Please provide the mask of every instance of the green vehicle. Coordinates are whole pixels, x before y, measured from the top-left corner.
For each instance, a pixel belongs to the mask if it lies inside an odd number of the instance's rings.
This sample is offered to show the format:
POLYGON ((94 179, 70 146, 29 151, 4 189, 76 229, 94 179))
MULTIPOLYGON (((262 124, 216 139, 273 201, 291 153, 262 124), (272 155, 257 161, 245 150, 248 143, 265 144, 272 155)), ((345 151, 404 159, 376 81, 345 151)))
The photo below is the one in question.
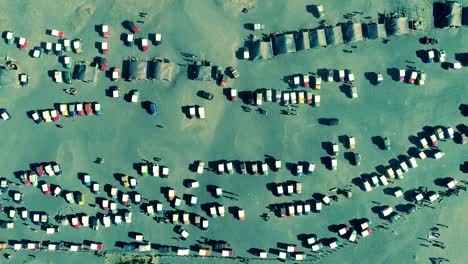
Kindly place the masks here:
POLYGON ((72 75, 70 71, 63 71, 63 79, 65 83, 70 84, 71 84, 72 79, 72 75))
POLYGON ((65 52, 68 52, 72 50, 71 45, 71 40, 69 39, 63 39, 62 42, 63 47, 65 52))
POLYGON ((15 40, 14 33, 15 32, 7 31, 5 34, 5 39, 7 44, 9 44, 9 45, 14 43, 14 38, 15 40))

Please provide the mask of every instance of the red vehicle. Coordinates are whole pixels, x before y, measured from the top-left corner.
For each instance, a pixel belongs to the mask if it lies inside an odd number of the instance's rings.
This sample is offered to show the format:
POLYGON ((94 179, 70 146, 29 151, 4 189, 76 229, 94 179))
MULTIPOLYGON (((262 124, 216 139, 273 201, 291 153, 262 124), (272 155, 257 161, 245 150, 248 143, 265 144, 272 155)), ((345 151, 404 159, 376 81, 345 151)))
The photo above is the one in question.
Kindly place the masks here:
POLYGON ((107 25, 102 25, 102 37, 105 38, 109 38, 109 33, 110 27, 107 25))
POLYGON ((56 122, 60 121, 60 116, 57 110, 53 109, 55 110, 51 110, 50 113, 50 115, 52 118, 54 122, 56 122))
POLYGON ((108 59, 103 57, 98 57, 98 62, 100 69, 100 70, 105 71, 108 69, 108 59))
POLYGON ((128 27, 132 33, 138 33, 139 31, 139 29, 133 21, 129 21, 128 23, 128 27))
POLYGON ((49 195, 51 194, 51 189, 50 184, 46 183, 45 183, 43 184, 42 184, 41 188, 44 194, 49 195))
POLYGON ((147 52, 149 49, 148 39, 144 38, 142 38, 141 41, 141 49, 145 52, 147 52))
POLYGON ((109 46, 107 42, 101 42, 101 52, 104 54, 108 54, 109 48, 109 46))
POLYGON ((76 229, 80 227, 80 222, 77 216, 74 216, 71 220, 71 224, 75 229, 76 227, 76 229))
POLYGON ((232 87, 230 91, 231 101, 236 101, 237 99, 237 90, 233 88, 232 87))
POLYGON ((84 106, 86 115, 93 115, 93 112, 91 103, 85 103, 85 105, 84 106))
POLYGON ((45 175, 45 173, 43 165, 40 165, 36 167, 36 171, 39 177, 44 177, 45 175))
POLYGON ((228 76, 226 75, 222 75, 220 79, 219 80, 219 86, 224 87, 226 87, 227 83, 228 76))
POLYGON ((77 103, 76 106, 76 110, 78 115, 81 116, 84 114, 83 108, 83 104, 81 103, 77 103))
POLYGON ((21 175, 20 178, 23 183, 23 184, 28 185, 32 184, 31 183, 28 177, 28 173, 25 173, 21 175))
POLYGON ((18 41, 19 47, 21 50, 25 50, 27 49, 28 41, 26 38, 20 37, 18 41))

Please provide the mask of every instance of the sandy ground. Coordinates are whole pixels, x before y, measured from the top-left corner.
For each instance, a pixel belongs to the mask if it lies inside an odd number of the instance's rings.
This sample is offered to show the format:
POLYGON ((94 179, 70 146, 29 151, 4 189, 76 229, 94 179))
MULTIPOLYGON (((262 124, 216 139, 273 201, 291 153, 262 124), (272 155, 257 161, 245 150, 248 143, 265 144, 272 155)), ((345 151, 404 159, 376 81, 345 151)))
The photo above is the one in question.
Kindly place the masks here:
MULTIPOLYGON (((427 48, 417 42, 424 34, 415 34, 390 40, 386 45, 377 40, 357 43, 353 53, 342 52, 346 45, 310 50, 261 62, 239 61, 234 56, 245 37, 253 32, 243 28, 244 23, 260 22, 266 24, 266 33, 318 26, 319 20, 306 11, 306 6, 318 1, 163 1, 149 2, 119 1, 111 4, 107 1, 74 1, 52 6, 49 1, 4 3, 0 18, 2 30, 12 30, 30 40, 30 49, 43 41, 57 41, 54 37, 45 35, 45 29, 54 28, 65 31, 68 38, 82 38, 85 51, 79 55, 70 53, 74 60, 91 59, 99 54, 94 43, 101 40, 94 27, 105 22, 111 26, 109 61, 111 66, 121 66, 123 59, 133 56, 143 59, 155 56, 167 58, 185 65, 181 52, 190 52, 217 65, 237 67, 242 77, 228 84, 241 91, 269 88, 286 90, 283 76, 325 68, 347 68, 354 72, 360 98, 349 100, 336 83, 325 83, 318 93, 323 97, 320 109, 300 105, 297 117, 280 115, 281 106, 271 103, 265 105, 269 115, 242 112, 242 102, 229 102, 214 82, 188 81, 183 67, 175 80, 170 83, 143 81, 116 83, 124 93, 138 88, 142 100, 151 100, 159 106, 160 115, 149 116, 141 106, 105 96, 105 90, 114 84, 100 72, 97 83, 87 84, 76 81, 71 85, 53 83, 46 72, 64 69, 53 54, 35 60, 15 47, 1 44, 0 51, 16 59, 22 71, 31 75, 30 87, 1 88, 0 107, 7 108, 13 118, 7 122, 0 122, 3 138, 0 156, 0 175, 17 182, 12 172, 26 169, 34 162, 57 161, 63 166, 64 177, 46 179, 67 189, 85 192, 87 204, 94 204, 94 198, 77 177, 79 172, 86 172, 103 185, 109 182, 124 190, 114 178, 114 173, 127 173, 139 179, 138 191, 151 200, 164 201, 165 210, 170 208, 160 191, 161 187, 172 186, 178 194, 196 194, 201 204, 215 201, 206 190, 206 185, 213 184, 240 195, 238 201, 219 199, 226 207, 237 206, 246 209, 247 221, 239 222, 228 212, 225 218, 210 219, 210 230, 202 231, 193 226, 185 227, 192 233, 188 242, 176 241, 172 225, 159 225, 133 207, 134 215, 133 223, 99 230, 63 228, 59 234, 34 233, 17 220, 15 230, 0 230, 2 241, 22 239, 81 242, 85 239, 104 242, 106 249, 113 249, 116 241, 130 242, 128 231, 144 232, 146 240, 159 244, 189 246, 202 237, 227 240, 232 246, 236 256, 253 257, 247 252, 250 248, 275 249, 278 242, 299 244, 298 234, 313 233, 321 237, 335 237, 328 225, 346 223, 357 216, 372 219, 374 227, 383 222, 371 209, 375 201, 393 206, 407 201, 384 194, 381 187, 367 194, 353 185, 353 197, 323 210, 321 214, 290 219, 272 218, 267 224, 260 217, 268 204, 309 199, 314 192, 327 193, 331 187, 346 185, 361 174, 375 171, 375 167, 407 151, 412 145, 407 138, 421 131, 424 126, 444 125, 453 127, 466 122, 457 108, 468 95, 465 88, 466 71, 445 71, 437 64, 423 64, 415 55, 416 50, 427 48), (266 176, 218 175, 208 172, 200 176, 189 171, 187 166, 195 160, 263 160, 266 154, 287 162, 310 161, 318 165, 316 175, 302 177, 303 194, 291 197, 274 197, 266 187, 268 183, 298 180, 286 170, 266 176), (26 115, 26 111, 50 108, 56 103, 100 101, 105 115, 62 120, 63 129, 47 124, 36 125, 26 115), (149 17, 141 27, 142 35, 159 32, 163 33, 163 45, 151 48, 148 53, 124 46, 118 37, 126 31, 120 24, 126 19, 137 20, 140 11, 148 12, 149 17), (357 149, 364 159, 359 167, 351 166, 343 157, 343 145, 338 157, 338 171, 330 172, 319 160, 328 154, 321 148, 322 141, 338 142, 339 135, 354 135, 357 139, 357 149), (428 72, 427 86, 421 87, 395 82, 386 73, 383 85, 373 87, 365 77, 366 72, 385 72, 389 68, 417 66, 428 72), (133 163, 159 156, 172 173, 168 179, 141 178, 133 168, 133 163), (195 104, 205 105, 207 120, 188 120, 180 107, 195 104), (370 139, 374 136, 388 136, 392 142, 392 151, 381 151, 370 139), (318 124, 317 118, 336 117, 340 119, 340 126, 328 127, 318 124), (198 179, 202 186, 195 190, 182 187, 183 179, 198 179), (195 95, 202 89, 214 94, 215 99, 209 102, 195 95), (64 93, 62 89, 71 87, 80 90, 75 98, 64 93), (248 4, 257 6, 246 15, 239 11, 248 4), (92 162, 97 157, 105 157, 105 165, 99 165, 92 162), (29 18, 19 24, 20 16, 29 18)), ((425 208, 384 230, 377 230, 370 236, 320 259, 320 263, 429 263, 429 257, 447 257, 454 263, 462 263, 465 258, 464 227, 468 222, 462 209, 468 198, 462 194, 435 205, 435 209, 425 208), (424 237, 434 223, 446 223, 450 228, 441 231, 441 241, 445 242, 446 250, 420 246, 417 237, 424 237)), ((426 159, 396 184, 406 190, 423 186, 438 191, 443 189, 433 184, 434 179, 447 176, 464 179, 458 167, 466 158, 466 147, 443 141, 440 148, 447 154, 442 160, 426 159)), ((332 24, 342 20, 345 13, 363 9, 365 16, 393 8, 390 1, 374 1, 354 0, 343 6, 339 0, 324 2, 327 21, 332 24)), ((24 206, 31 210, 45 211, 52 215, 67 205, 63 199, 45 196, 31 185, 18 188, 24 195, 24 206)), ((87 257, 93 262, 104 261, 91 255, 66 255, 62 253, 34 253, 38 257, 32 262, 29 251, 15 254, 8 263, 64 263, 78 263, 87 257)), ((451 30, 433 30, 430 34, 438 37, 450 62, 456 52, 466 51, 467 28, 451 30)), ((235 260, 210 259, 190 259, 190 263, 231 263, 235 260)), ((97 213, 93 207, 72 205, 75 212, 97 213)), ((184 258, 163 257, 161 263, 186 262, 184 258)), ((181 209, 206 215, 199 207, 192 209, 183 204, 181 209)), ((426 1, 409 1, 427 9, 426 1)), ((12 204, 4 200, 3 206, 12 204)))

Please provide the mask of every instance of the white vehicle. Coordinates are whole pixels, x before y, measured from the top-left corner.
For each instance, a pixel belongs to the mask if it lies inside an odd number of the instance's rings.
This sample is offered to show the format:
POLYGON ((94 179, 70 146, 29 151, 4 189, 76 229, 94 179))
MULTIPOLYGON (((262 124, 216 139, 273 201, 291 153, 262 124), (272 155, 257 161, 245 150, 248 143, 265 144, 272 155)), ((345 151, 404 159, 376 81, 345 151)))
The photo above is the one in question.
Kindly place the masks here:
POLYGON ((205 108, 202 106, 198 106, 197 108, 198 114, 198 118, 203 119, 205 119, 205 108))
POLYGON ((292 91, 293 92, 290 92, 291 103, 293 104, 297 104, 297 100, 296 93, 292 91))
POLYGON ((168 177, 169 175, 169 168, 164 166, 162 166, 162 171, 161 173, 163 177, 168 177))
POLYGON ((178 248, 177 251, 177 255, 180 256, 188 256, 190 251, 188 250, 190 249, 184 248, 178 248))
POLYGON ((226 171, 231 174, 234 173, 233 164, 233 163, 229 161, 230 162, 226 162, 226 171))
POLYGON ((294 185, 292 184, 287 184, 286 193, 288 195, 289 195, 294 193, 294 185))
POLYGON ((223 163, 221 162, 219 163, 218 164, 218 173, 220 174, 224 173, 225 169, 225 167, 223 163))
POLYGON ((414 200, 417 202, 423 200, 424 197, 422 193, 418 193, 414 196, 414 200))
POLYGON ((225 210, 224 206, 220 205, 221 206, 217 206, 219 207, 217 208, 219 216, 224 217, 225 215, 225 210))
POLYGON ((399 79, 400 81, 404 81, 405 76, 406 74, 406 70, 404 69, 399 69, 399 79))
POLYGON ((423 137, 419 139, 420 146, 424 149, 427 149, 429 147, 428 142, 426 138, 423 137))
POLYGON ((38 123, 42 121, 41 117, 40 117, 38 112, 36 111, 34 111, 31 116, 34 122, 38 123))
POLYGON ((54 72, 54 81, 57 83, 62 83, 63 81, 62 76, 62 72, 57 70, 55 71, 54 72))
POLYGON ((460 69, 462 68, 462 64, 458 61, 453 62, 451 64, 451 68, 454 69, 460 69))
POLYGON ((433 62, 435 55, 434 50, 428 50, 427 53, 427 58, 429 62, 433 62))
POLYGON ((418 153, 418 157, 422 160, 426 158, 427 157, 424 151, 419 150, 418 153))
POLYGON ((212 206, 211 208, 210 206, 210 216, 213 217, 217 217, 218 215, 216 210, 216 206, 212 206))
POLYGON ((435 159, 439 159, 443 157, 445 154, 445 153, 437 149, 433 154, 433 156, 435 159))
POLYGON ((272 90, 270 89, 266 89, 266 93, 265 102, 272 102, 272 90))
POLYGON ((454 137, 454 129, 451 127, 446 127, 445 129, 444 127, 444 132, 446 140, 447 139, 453 139, 454 137))
POLYGON ((452 178, 451 178, 447 181, 446 186, 447 188, 452 189, 456 187, 458 183, 457 180, 456 180, 452 178))
POLYGON ((283 185, 279 183, 278 183, 276 187, 276 191, 277 195, 283 195, 284 193, 283 185))
POLYGON ((349 136, 348 139, 348 146, 350 149, 354 149, 355 148, 356 140, 353 136, 349 136))
POLYGON ((205 163, 201 161, 199 161, 198 163, 197 172, 196 170, 197 174, 202 174, 204 170, 205 163))
POLYGON ((439 198, 439 194, 436 193, 432 191, 430 192, 428 192, 428 196, 427 198, 430 202, 434 202, 439 198))
POLYGON ((243 59, 246 60, 250 59, 250 53, 248 48, 246 47, 244 47, 243 50, 243 59))
POLYGON ((85 227, 89 227, 89 216, 87 215, 83 215, 81 218, 81 224, 85 227))
POLYGON ((339 80, 341 82, 343 82, 345 79, 345 71, 343 70, 338 70, 339 80))
POLYGON ((371 185, 370 184, 367 180, 365 180, 361 183, 363 183, 363 187, 366 192, 370 192, 372 189, 371 185))
POLYGON ((410 168, 411 167, 412 168, 416 168, 418 166, 415 158, 414 157, 410 157, 408 160, 410 168))
POLYGON ((382 186, 387 186, 388 184, 388 183, 387 179, 385 175, 381 175, 379 178, 380 182, 382 186))
POLYGON ((352 70, 346 70, 346 77, 347 81, 352 82, 355 80, 355 76, 354 75, 351 71, 352 70))
POLYGON ((189 188, 199 188, 200 185, 198 181, 193 181, 189 183, 189 188))
POLYGON ((54 48, 55 53, 57 54, 61 54, 61 53, 63 49, 62 44, 60 43, 55 43, 54 48))
POLYGON ((256 103, 254 103, 258 106, 261 106, 262 104, 263 96, 261 92, 262 91, 257 91, 256 93, 255 91, 256 103))
POLYGON ((312 174, 315 170, 315 164, 313 163, 308 163, 308 167, 307 165, 305 172, 307 174, 312 174))
POLYGON ((267 175, 268 175, 269 171, 269 169, 267 163, 263 163, 261 164, 262 174, 267 175))
POLYGON ((389 179, 393 179, 395 178, 395 174, 394 170, 390 167, 387 167, 386 169, 386 173, 387 177, 391 178, 389 179))
POLYGON ((404 178, 402 169, 400 168, 396 168, 398 169, 395 169, 396 176, 398 179, 402 179, 404 178))
POLYGON ((350 92, 351 98, 357 98, 358 96, 356 85, 355 87, 354 85, 350 87, 350 92))
POLYGON ((288 91, 284 91, 283 94, 283 104, 286 105, 290 103, 290 95, 288 91))
POLYGON ((404 173, 408 172, 408 166, 405 161, 401 161, 399 165, 400 168, 402 169, 404 173))
POLYGON ((131 98, 131 102, 136 103, 139 101, 139 92, 135 90, 133 90, 132 93, 131 98))
POLYGON ((4 120, 9 120, 10 118, 10 117, 9 113, 5 110, 3 110, 0 115, 0 118, 4 120))
POLYGON ((120 95, 119 89, 118 88, 114 88, 113 90, 112 88, 112 97, 114 98, 118 98, 120 95))
POLYGON ((389 215, 393 212, 393 208, 389 206, 384 206, 383 208, 382 206, 381 213, 383 217, 387 217, 389 215))
POLYGON ((41 49, 35 48, 33 51, 32 57, 33 56, 34 58, 38 58, 41 57, 42 54, 41 49))
POLYGON ((403 196, 403 190, 401 188, 398 187, 394 188, 393 193, 393 194, 395 197, 399 197, 403 196))
POLYGON ((102 222, 104 226, 105 228, 106 226, 106 228, 111 226, 111 220, 110 216, 106 215, 105 214, 102 218, 102 222))
POLYGON ((49 164, 45 166, 44 169, 47 175, 51 176, 55 176, 55 173, 53 169, 51 164, 49 164))
POLYGON ((331 204, 331 200, 330 199, 327 195, 323 195, 322 197, 322 201, 321 202, 326 205, 330 205, 331 204))
POLYGON ((314 94, 314 98, 313 102, 314 100, 314 105, 315 107, 319 107, 320 105, 320 100, 321 102, 320 95, 316 94, 314 94))
POLYGON ((63 39, 63 47, 65 51, 69 51, 71 48, 71 40, 69 39, 63 39))
POLYGON ((298 87, 300 84, 300 77, 296 75, 296 76, 293 77, 293 83, 294 87, 298 87))
POLYGON ((275 169, 276 171, 280 171, 282 166, 282 161, 280 160, 275 160, 275 169))
POLYGON ((339 145, 335 143, 333 143, 332 146, 332 151, 333 155, 336 155, 338 153, 339 149, 339 145))
POLYGON ((44 49, 46 53, 48 53, 52 50, 52 46, 53 46, 51 42, 46 42, 44 46, 44 49))
POLYGON ((333 157, 331 159, 331 166, 332 170, 337 170, 337 159, 333 157))

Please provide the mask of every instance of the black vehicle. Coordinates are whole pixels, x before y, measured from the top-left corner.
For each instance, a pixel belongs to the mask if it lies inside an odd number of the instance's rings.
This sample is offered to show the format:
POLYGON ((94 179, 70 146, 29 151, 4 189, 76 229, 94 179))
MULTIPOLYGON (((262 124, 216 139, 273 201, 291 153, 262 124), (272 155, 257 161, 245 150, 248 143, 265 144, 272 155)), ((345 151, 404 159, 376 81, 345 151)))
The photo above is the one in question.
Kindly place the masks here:
POLYGON ((197 95, 203 98, 208 100, 212 100, 213 99, 213 95, 211 93, 201 90, 199 91, 198 91, 197 95))

